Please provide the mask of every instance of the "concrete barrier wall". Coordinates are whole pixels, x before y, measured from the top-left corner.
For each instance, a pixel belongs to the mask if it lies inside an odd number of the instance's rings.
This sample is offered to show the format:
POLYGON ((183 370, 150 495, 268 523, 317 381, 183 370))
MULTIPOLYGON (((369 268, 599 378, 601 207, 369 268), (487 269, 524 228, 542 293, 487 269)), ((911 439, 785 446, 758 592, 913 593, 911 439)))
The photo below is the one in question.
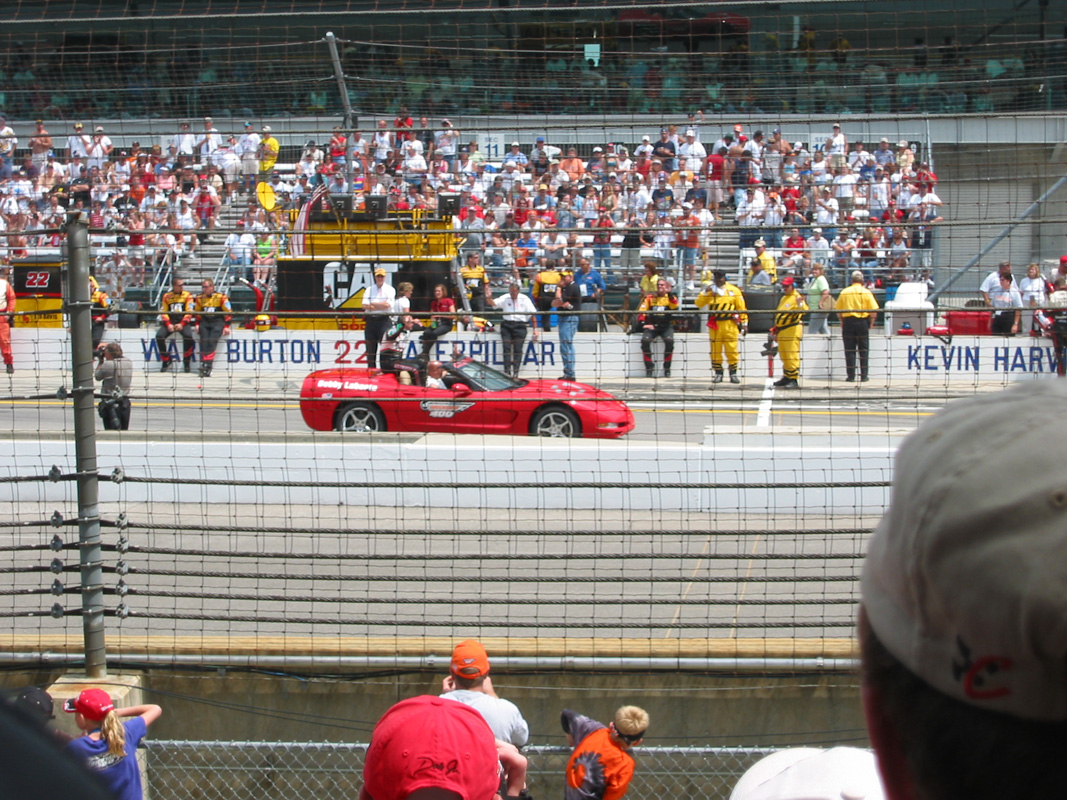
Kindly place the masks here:
MULTIPOLYGON (((908 380, 920 383, 972 384, 990 380, 1007 382, 1056 374, 1051 340, 1023 337, 959 336, 946 343, 931 336, 886 336, 876 331, 871 338, 871 377, 875 380, 908 380)), ((362 331, 294 331, 275 329, 262 333, 240 329, 220 342, 216 358, 216 372, 258 373, 296 379, 316 369, 366 366, 362 331)), ((578 334, 575 342, 578 379, 589 382, 645 376, 638 337, 613 332, 578 334)), ((70 354, 66 331, 59 329, 24 329, 14 329, 12 336, 16 364, 20 369, 31 363, 52 368, 69 368, 70 354)), ((802 343, 802 379, 844 378, 844 351, 839 335, 805 337, 802 343)), ((703 332, 675 335, 674 376, 698 380, 710 378, 709 341, 703 332)), ((494 334, 457 333, 438 342, 432 356, 447 360, 457 346, 460 352, 501 368, 503 363, 500 337, 494 334)), ((556 378, 563 372, 558 339, 554 331, 537 342, 527 338, 522 376, 556 378)), ((139 369, 158 370, 160 355, 152 330, 114 330, 109 330, 104 341, 118 341, 139 369)), ((767 337, 753 334, 741 341, 742 373, 750 380, 768 375, 768 362, 759 353, 767 337)), ((172 337, 167 345, 173 357, 179 358, 180 337, 172 337)), ((418 344, 410 344, 407 356, 418 354, 418 344)), ((780 374, 780 364, 775 360, 773 371, 780 374)), ((663 345, 656 343, 657 362, 663 345)))

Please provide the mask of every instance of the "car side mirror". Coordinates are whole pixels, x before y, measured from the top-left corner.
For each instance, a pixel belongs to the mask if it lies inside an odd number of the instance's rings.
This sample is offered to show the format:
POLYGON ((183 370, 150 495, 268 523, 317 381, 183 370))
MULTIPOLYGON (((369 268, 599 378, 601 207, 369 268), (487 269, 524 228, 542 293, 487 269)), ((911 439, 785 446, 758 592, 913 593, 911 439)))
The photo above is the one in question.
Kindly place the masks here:
POLYGON ((459 395, 467 395, 471 394, 472 390, 467 384, 463 383, 457 383, 453 384, 451 388, 453 392, 459 395))

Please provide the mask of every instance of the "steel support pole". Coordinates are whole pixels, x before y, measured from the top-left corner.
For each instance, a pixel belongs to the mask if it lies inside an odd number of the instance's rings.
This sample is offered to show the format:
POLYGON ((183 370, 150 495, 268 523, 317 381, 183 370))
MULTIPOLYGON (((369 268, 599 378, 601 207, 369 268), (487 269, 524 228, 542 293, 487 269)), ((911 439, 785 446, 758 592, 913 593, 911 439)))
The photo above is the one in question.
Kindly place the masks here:
POLYGON ((353 113, 348 96, 343 70, 337 48, 336 36, 331 32, 326 32, 325 37, 339 90, 342 105, 344 112, 344 127, 346 131, 350 130, 354 125, 353 113))
POLYGON ((103 580, 97 467, 92 337, 91 333, 90 262, 88 220, 85 212, 74 212, 68 215, 65 227, 68 245, 67 298, 66 310, 70 321, 73 385, 74 425, 77 484, 81 593, 86 675, 95 679, 107 677, 106 663, 103 580))

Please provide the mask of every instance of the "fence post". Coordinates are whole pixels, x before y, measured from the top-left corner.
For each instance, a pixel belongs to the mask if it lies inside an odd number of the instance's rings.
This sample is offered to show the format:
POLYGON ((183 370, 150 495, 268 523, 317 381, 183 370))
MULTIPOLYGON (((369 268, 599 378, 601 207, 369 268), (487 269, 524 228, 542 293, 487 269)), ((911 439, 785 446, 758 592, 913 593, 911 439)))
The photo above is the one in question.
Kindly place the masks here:
POLYGON ((106 677, 106 662, 101 534, 98 503, 98 491, 92 338, 91 334, 90 261, 88 222, 84 212, 74 212, 68 215, 65 227, 68 244, 67 312, 70 320, 73 386, 74 422, 83 631, 86 675, 95 679, 106 677))

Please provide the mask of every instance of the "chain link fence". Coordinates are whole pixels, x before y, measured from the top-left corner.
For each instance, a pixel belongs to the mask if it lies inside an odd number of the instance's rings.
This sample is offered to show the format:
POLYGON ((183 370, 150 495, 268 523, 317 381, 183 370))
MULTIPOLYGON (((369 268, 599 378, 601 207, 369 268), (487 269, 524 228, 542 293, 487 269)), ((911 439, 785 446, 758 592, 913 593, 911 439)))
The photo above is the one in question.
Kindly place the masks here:
MULTIPOLYGON (((146 742, 147 794, 153 800, 291 800, 295 798, 353 798, 358 797, 367 743, 224 742, 220 741, 159 741, 146 742)), ((676 800, 728 798, 733 785, 751 765, 777 748, 741 747, 678 747, 639 747, 634 752, 638 767, 627 797, 633 800, 657 800, 666 796, 676 800)), ((530 794, 537 800, 561 795, 562 777, 570 749, 556 746, 534 746, 523 749, 529 759, 528 782, 530 794)))

